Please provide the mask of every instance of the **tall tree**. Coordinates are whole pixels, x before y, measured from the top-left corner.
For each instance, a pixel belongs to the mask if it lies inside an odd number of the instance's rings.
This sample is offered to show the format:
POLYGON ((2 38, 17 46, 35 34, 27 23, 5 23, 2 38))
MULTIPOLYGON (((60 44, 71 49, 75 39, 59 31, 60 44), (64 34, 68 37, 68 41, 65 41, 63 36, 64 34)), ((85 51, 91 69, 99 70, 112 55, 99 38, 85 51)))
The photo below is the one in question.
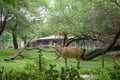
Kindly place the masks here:
POLYGON ((6 26, 8 20, 12 18, 14 16, 12 15, 11 14, 11 9, 16 8, 16 6, 18 10, 20 7, 26 7, 27 5, 26 6, 26 1, 24 0, 20 1, 22 0, 16 1, 18 0, 1 0, 0 3, 0 14, 1 12, 0 17, 1 15, 0 20, 0 25, 1 23, 0 28, 1 26, 0 31, 0 36, 2 34, 6 26))

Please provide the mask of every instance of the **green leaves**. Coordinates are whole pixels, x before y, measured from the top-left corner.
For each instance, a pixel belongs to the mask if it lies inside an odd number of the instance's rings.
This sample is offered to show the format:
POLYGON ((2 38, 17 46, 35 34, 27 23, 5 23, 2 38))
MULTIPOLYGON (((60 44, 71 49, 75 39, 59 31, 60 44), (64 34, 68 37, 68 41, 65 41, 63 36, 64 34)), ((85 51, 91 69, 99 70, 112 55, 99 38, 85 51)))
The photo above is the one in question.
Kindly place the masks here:
POLYGON ((17 6, 21 7, 19 6, 26 7, 27 7, 26 1, 24 0, 1 0, 2 4, 3 4, 9 7, 19 7, 17 6))
POLYGON ((11 5, 15 5, 17 0, 3 0, 4 3, 11 5))

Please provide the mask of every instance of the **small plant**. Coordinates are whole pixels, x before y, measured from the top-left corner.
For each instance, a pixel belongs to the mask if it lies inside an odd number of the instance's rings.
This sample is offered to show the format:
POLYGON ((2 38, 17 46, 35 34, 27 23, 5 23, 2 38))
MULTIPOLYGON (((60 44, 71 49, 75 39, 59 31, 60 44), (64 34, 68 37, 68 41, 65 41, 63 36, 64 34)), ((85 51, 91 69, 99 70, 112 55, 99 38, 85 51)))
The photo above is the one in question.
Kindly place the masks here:
POLYGON ((45 76, 46 74, 45 80, 83 80, 85 79, 81 78, 79 73, 77 69, 70 67, 72 68, 61 68, 61 72, 60 73, 57 69, 56 71, 55 68, 56 65, 51 65, 50 63, 50 69, 45 71, 45 76))
POLYGON ((79 73, 78 70, 77 70, 74 68, 61 68, 61 80, 83 80, 85 79, 81 78, 79 73))
POLYGON ((45 80, 57 80, 59 76, 59 72, 58 71, 54 69, 56 65, 51 65, 50 63, 50 69, 45 71, 45 76, 46 74, 45 80))
POLYGON ((0 80, 2 79, 3 70, 0 70, 0 80))
POLYGON ((114 63, 114 69, 110 69, 109 71, 109 75, 110 74, 112 79, 115 80, 113 79, 118 80, 120 80, 120 66, 117 62, 115 65, 114 63))

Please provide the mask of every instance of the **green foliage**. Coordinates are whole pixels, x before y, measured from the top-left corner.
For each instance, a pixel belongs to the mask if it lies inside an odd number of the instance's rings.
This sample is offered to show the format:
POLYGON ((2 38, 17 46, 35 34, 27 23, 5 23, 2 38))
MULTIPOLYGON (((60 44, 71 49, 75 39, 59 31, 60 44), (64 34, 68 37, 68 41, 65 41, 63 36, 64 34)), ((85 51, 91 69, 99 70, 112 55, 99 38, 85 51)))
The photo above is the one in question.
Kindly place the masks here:
POLYGON ((5 67, 3 66, 0 70, 0 79, 3 80, 7 80, 5 79, 10 80, 34 80, 32 79, 37 80, 39 79, 42 80, 40 79, 45 80, 70 80, 68 79, 75 80, 83 80, 85 79, 81 78, 78 72, 78 71, 73 68, 67 69, 62 68, 61 73, 57 70, 53 69, 56 67, 52 65, 51 64, 49 69, 45 69, 41 72, 38 71, 40 70, 38 70, 36 65, 32 64, 29 63, 29 65, 28 63, 24 69, 20 69, 18 70, 17 68, 13 70, 9 70, 5 67))
MULTIPOLYGON (((32 79, 36 80, 41 79, 41 75, 42 76, 40 73, 39 68, 39 62, 38 55, 36 55, 36 57, 35 56, 36 53, 35 52, 33 53, 31 54, 32 58, 36 58, 37 59, 32 60, 34 59, 30 60, 32 59, 26 60, 28 59, 22 60, 25 62, 19 62, 19 58, 17 58, 17 63, 16 60, 12 62, 8 63, 6 63, 7 65, 5 66, 6 65, 1 65, 0 66, 0 80, 7 80, 5 79, 12 80, 34 80, 32 79), (33 56, 32 54, 33 54, 35 55, 33 56), (10 65, 8 66, 7 66, 8 64, 10 65)), ((5 52, 7 51, 4 51, 3 57, 4 55, 5 57, 5 53, 7 56, 9 56, 16 52, 13 51, 15 50, 11 50, 11 53, 9 53, 9 55, 8 54, 8 51, 6 54, 5 52)), ((44 69, 45 64, 43 64, 47 62, 46 61, 45 59, 42 59, 42 66, 43 68, 41 69, 45 70, 44 69)), ((25 57, 28 58, 31 56, 29 55, 28 57, 28 54, 29 50, 28 52, 24 51, 26 52, 22 54, 26 54, 25 57)), ((4 61, 4 64, 5 64, 5 63, 4 61)))
POLYGON ((20 8, 20 6, 25 7, 27 7, 26 1, 24 0, 2 0, 0 1, 4 3, 4 4, 9 6, 10 8, 10 6, 13 7, 19 6, 20 8))
POLYGON ((111 80, 110 76, 107 70, 105 69, 101 69, 99 79, 97 80, 111 80))
MULTIPOLYGON (((120 69, 119 71, 120 65, 119 68, 113 68, 114 67, 110 68, 111 67, 107 68, 104 68, 99 71, 100 72, 99 77, 94 78, 94 80, 119 80, 120 78, 120 69)), ((116 66, 118 67, 118 65, 116 66)))
POLYGON ((48 65, 51 67, 47 70, 45 70, 45 80, 57 80, 59 76, 59 71, 58 71, 54 69, 56 65, 50 65, 52 64, 48 65))
POLYGON ((80 74, 77 69, 73 68, 74 67, 68 68, 61 68, 61 71, 56 70, 55 67, 57 65, 51 65, 50 63, 50 68, 49 69, 45 71, 45 80, 84 80, 84 79, 80 77, 80 74))
MULTIPOLYGON (((110 67, 109 72, 109 74, 111 78, 112 79, 119 80, 120 78, 120 64, 116 62, 114 65, 114 68, 112 70, 110 67)), ((117 61, 119 61, 118 59, 117 61)))
POLYGON ((61 75, 61 80, 83 80, 85 79, 81 78, 79 73, 78 70, 71 67, 72 68, 65 68, 67 69, 61 68, 61 74, 60 77, 61 75))
MULTIPOLYGON (((27 8, 28 6, 26 5, 28 5, 26 1, 27 0, 18 0, 20 1, 16 0, 1 0, 0 3, 1 8, 0 9, 2 16, 7 16, 7 22, 5 23, 7 27, 6 27, 4 31, 8 32, 10 34, 14 33, 14 35, 15 33, 17 37, 22 38, 20 37, 25 37, 25 39, 29 37, 27 35, 31 36, 30 35, 31 32, 32 34, 33 28, 31 22, 30 23, 29 19, 26 18, 26 14, 25 14, 27 10, 28 12, 27 8)), ((5 37, 9 36, 10 39, 11 37, 12 36, 7 35, 5 35, 5 37)))
MULTIPOLYGON (((74 0, 61 0, 57 1, 53 0, 54 4, 54 6, 49 8, 47 8, 48 12, 50 16, 47 20, 47 23, 45 23, 45 27, 44 25, 41 31, 41 34, 49 36, 47 35, 51 34, 61 34, 65 32, 66 33, 71 34, 75 36, 82 36, 86 35, 91 36, 94 38, 98 38, 107 39, 113 36, 115 34, 119 27, 119 22, 120 12, 119 14, 120 10, 118 6, 114 3, 109 0, 83 0, 85 1, 78 0, 72 1, 74 0), (47 31, 48 33, 48 34, 46 33, 47 31), (109 34, 109 37, 108 36, 109 34)), ((118 4, 120 2, 117 0, 118 4)))
POLYGON ((6 79, 13 80, 23 80, 27 79, 28 80, 35 79, 39 76, 35 76, 37 75, 37 71, 36 73, 35 68, 33 64, 31 65, 26 65, 26 68, 22 69, 16 68, 12 70, 10 70, 5 67, 4 66, 1 70, 2 74, 2 78, 0 79, 4 80, 6 79))
POLYGON ((75 59, 72 59, 68 60, 68 68, 64 68, 64 59, 61 58, 57 60, 54 60, 57 54, 49 52, 42 52, 41 66, 42 70, 40 72, 39 57, 39 53, 38 55, 37 50, 25 51, 21 54, 26 58, 24 59, 20 58, 22 57, 17 57, 14 61, 8 62, 4 62, 3 60, 9 56, 13 55, 16 51, 17 50, 9 49, 2 49, 4 50, 0 50, 0 69, 0 79, 5 80, 7 78, 9 80, 40 80, 60 80, 83 80, 80 75, 83 74, 93 75, 96 77, 91 79, 94 80, 109 80, 120 79, 120 75, 119 77, 120 72, 118 68, 114 69, 113 67, 113 63, 110 57, 111 57, 110 55, 106 55, 105 58, 105 68, 101 69, 101 59, 100 57, 90 61, 81 61, 80 68, 81 69, 78 69, 76 68, 77 62, 75 59))
POLYGON ((10 34, 7 32, 5 32, 5 33, 1 35, 0 42, 8 42, 10 37, 10 34))

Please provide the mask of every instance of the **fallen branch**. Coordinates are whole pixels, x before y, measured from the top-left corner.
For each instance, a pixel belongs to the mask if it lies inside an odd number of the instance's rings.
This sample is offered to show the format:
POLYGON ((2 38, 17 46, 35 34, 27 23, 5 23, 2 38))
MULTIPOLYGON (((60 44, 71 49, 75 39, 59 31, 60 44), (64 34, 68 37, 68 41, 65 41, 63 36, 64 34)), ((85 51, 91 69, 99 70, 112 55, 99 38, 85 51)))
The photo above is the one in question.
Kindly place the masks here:
POLYGON ((39 28, 37 28, 37 31, 36 29, 35 33, 31 38, 25 45, 24 48, 22 48, 15 53, 17 54, 13 54, 15 55, 9 57, 5 59, 4 60, 4 61, 8 61, 13 60, 18 56, 22 56, 20 57, 24 58, 24 56, 20 54, 25 50, 25 49, 29 43, 29 41, 30 43, 32 39, 38 34, 39 28))

